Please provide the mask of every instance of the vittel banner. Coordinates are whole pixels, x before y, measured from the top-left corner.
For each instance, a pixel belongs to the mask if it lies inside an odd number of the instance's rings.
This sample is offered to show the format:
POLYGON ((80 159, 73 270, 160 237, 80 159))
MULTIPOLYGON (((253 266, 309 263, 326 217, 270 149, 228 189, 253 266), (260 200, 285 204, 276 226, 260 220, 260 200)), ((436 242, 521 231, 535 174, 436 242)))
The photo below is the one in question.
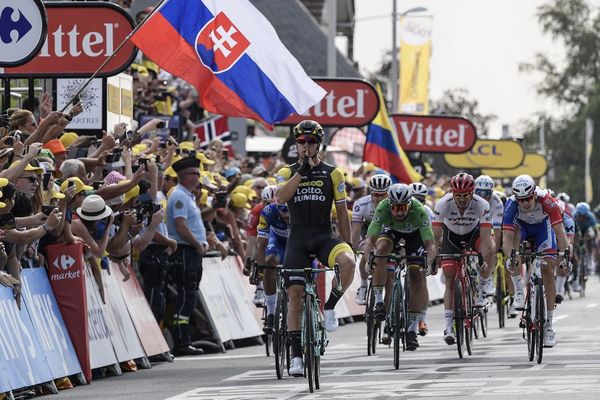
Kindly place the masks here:
POLYGON ((323 79, 317 78, 313 80, 329 93, 318 103, 302 115, 297 114, 293 114, 278 125, 295 125, 301 121, 307 119, 312 119, 317 121, 323 126, 348 127, 360 127, 369 124, 375 117, 379 109, 379 102, 377 94, 374 87, 368 82, 358 79, 323 79))
POLYGON ((464 153, 472 148, 477 138, 475 126, 468 120, 464 118, 456 116, 424 116, 397 114, 392 114, 391 119, 395 127, 402 149, 406 151, 414 151, 432 153, 464 153))
MULTIPOLYGON (((90 76, 107 58, 111 56, 119 45, 134 28, 133 20, 122 8, 110 3, 63 2, 55 3, 45 3, 48 20, 47 37, 36 56, 27 63, 15 67, 0 69, 0 77, 67 77, 90 76)), ((115 75, 127 68, 135 57, 135 48, 132 43, 127 43, 103 69, 98 77, 115 75)))

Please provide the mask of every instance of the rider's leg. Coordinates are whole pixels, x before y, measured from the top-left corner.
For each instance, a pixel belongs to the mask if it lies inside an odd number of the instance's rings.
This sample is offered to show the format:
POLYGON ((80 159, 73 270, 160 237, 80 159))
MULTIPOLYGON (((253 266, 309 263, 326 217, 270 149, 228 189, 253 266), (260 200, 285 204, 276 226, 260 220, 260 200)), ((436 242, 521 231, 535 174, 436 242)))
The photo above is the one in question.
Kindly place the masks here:
MULTIPOLYGON (((266 300, 267 314, 268 315, 274 314, 277 296, 276 289, 276 271, 273 269, 265 269, 263 281, 266 300)), ((279 263, 279 257, 275 255, 270 255, 266 257, 266 265, 271 266, 277 266, 279 263)))
POLYGON ((411 314, 411 324, 409 328, 409 331, 417 332, 421 315, 427 307, 428 297, 427 285, 425 275, 419 267, 411 266, 408 270, 409 275, 410 291, 408 306, 409 312, 411 314))
POLYGON ((379 303, 384 301, 383 296, 383 287, 386 285, 387 277, 386 267, 387 263, 387 257, 391 252, 393 248, 393 244, 392 240, 386 237, 381 237, 377 240, 375 253, 377 257, 375 260, 375 268, 373 274, 373 287, 375 298, 375 303, 379 303))
POLYGON ((453 289, 455 274, 455 268, 457 268, 456 261, 446 261, 442 263, 442 268, 444 275, 445 281, 444 302, 444 306, 445 330, 451 333, 453 324, 453 289))

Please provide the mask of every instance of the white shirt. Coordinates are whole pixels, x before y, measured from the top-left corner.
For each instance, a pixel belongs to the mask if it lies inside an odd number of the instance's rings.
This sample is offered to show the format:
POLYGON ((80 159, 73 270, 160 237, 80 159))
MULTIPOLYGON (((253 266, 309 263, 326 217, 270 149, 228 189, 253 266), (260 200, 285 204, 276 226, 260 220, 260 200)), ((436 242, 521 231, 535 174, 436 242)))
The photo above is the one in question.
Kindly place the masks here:
POLYGON ((455 202, 452 193, 448 193, 436 203, 434 211, 434 217, 432 222, 432 226, 446 226, 449 230, 458 235, 464 235, 474 230, 477 226, 484 227, 492 227, 491 217, 489 203, 475 193, 469 205, 461 215, 455 202))

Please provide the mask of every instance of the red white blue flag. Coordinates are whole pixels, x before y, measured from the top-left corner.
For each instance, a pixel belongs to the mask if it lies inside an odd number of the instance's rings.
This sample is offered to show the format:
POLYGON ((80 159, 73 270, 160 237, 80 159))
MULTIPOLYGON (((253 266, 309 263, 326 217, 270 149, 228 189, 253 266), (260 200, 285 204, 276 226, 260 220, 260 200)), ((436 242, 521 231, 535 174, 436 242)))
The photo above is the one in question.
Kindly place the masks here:
POLYGON ((309 77, 298 62, 281 42, 271 23, 247 0, 167 0, 131 38, 144 54, 166 71, 187 81, 197 89, 200 103, 207 111, 226 116, 248 117, 272 125, 287 118, 292 113, 303 114, 307 109, 320 101, 327 93, 309 77))
POLYGON ((198 123, 195 127, 195 134, 197 135, 199 142, 199 146, 201 149, 206 150, 214 139, 220 139, 228 150, 231 146, 231 134, 229 130, 227 117, 217 116, 198 123))

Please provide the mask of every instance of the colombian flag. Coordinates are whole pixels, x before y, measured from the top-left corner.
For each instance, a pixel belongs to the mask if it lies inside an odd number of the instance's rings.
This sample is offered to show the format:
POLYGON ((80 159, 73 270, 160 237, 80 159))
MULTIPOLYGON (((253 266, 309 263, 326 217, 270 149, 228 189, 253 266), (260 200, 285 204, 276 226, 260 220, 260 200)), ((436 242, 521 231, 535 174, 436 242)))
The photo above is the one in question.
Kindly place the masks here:
POLYGON ((374 164, 378 167, 388 171, 395 182, 410 183, 420 181, 423 177, 414 170, 407 156, 400 146, 397 135, 389 119, 380 86, 376 85, 379 98, 380 108, 379 112, 368 128, 366 141, 363 153, 363 160, 374 164))

